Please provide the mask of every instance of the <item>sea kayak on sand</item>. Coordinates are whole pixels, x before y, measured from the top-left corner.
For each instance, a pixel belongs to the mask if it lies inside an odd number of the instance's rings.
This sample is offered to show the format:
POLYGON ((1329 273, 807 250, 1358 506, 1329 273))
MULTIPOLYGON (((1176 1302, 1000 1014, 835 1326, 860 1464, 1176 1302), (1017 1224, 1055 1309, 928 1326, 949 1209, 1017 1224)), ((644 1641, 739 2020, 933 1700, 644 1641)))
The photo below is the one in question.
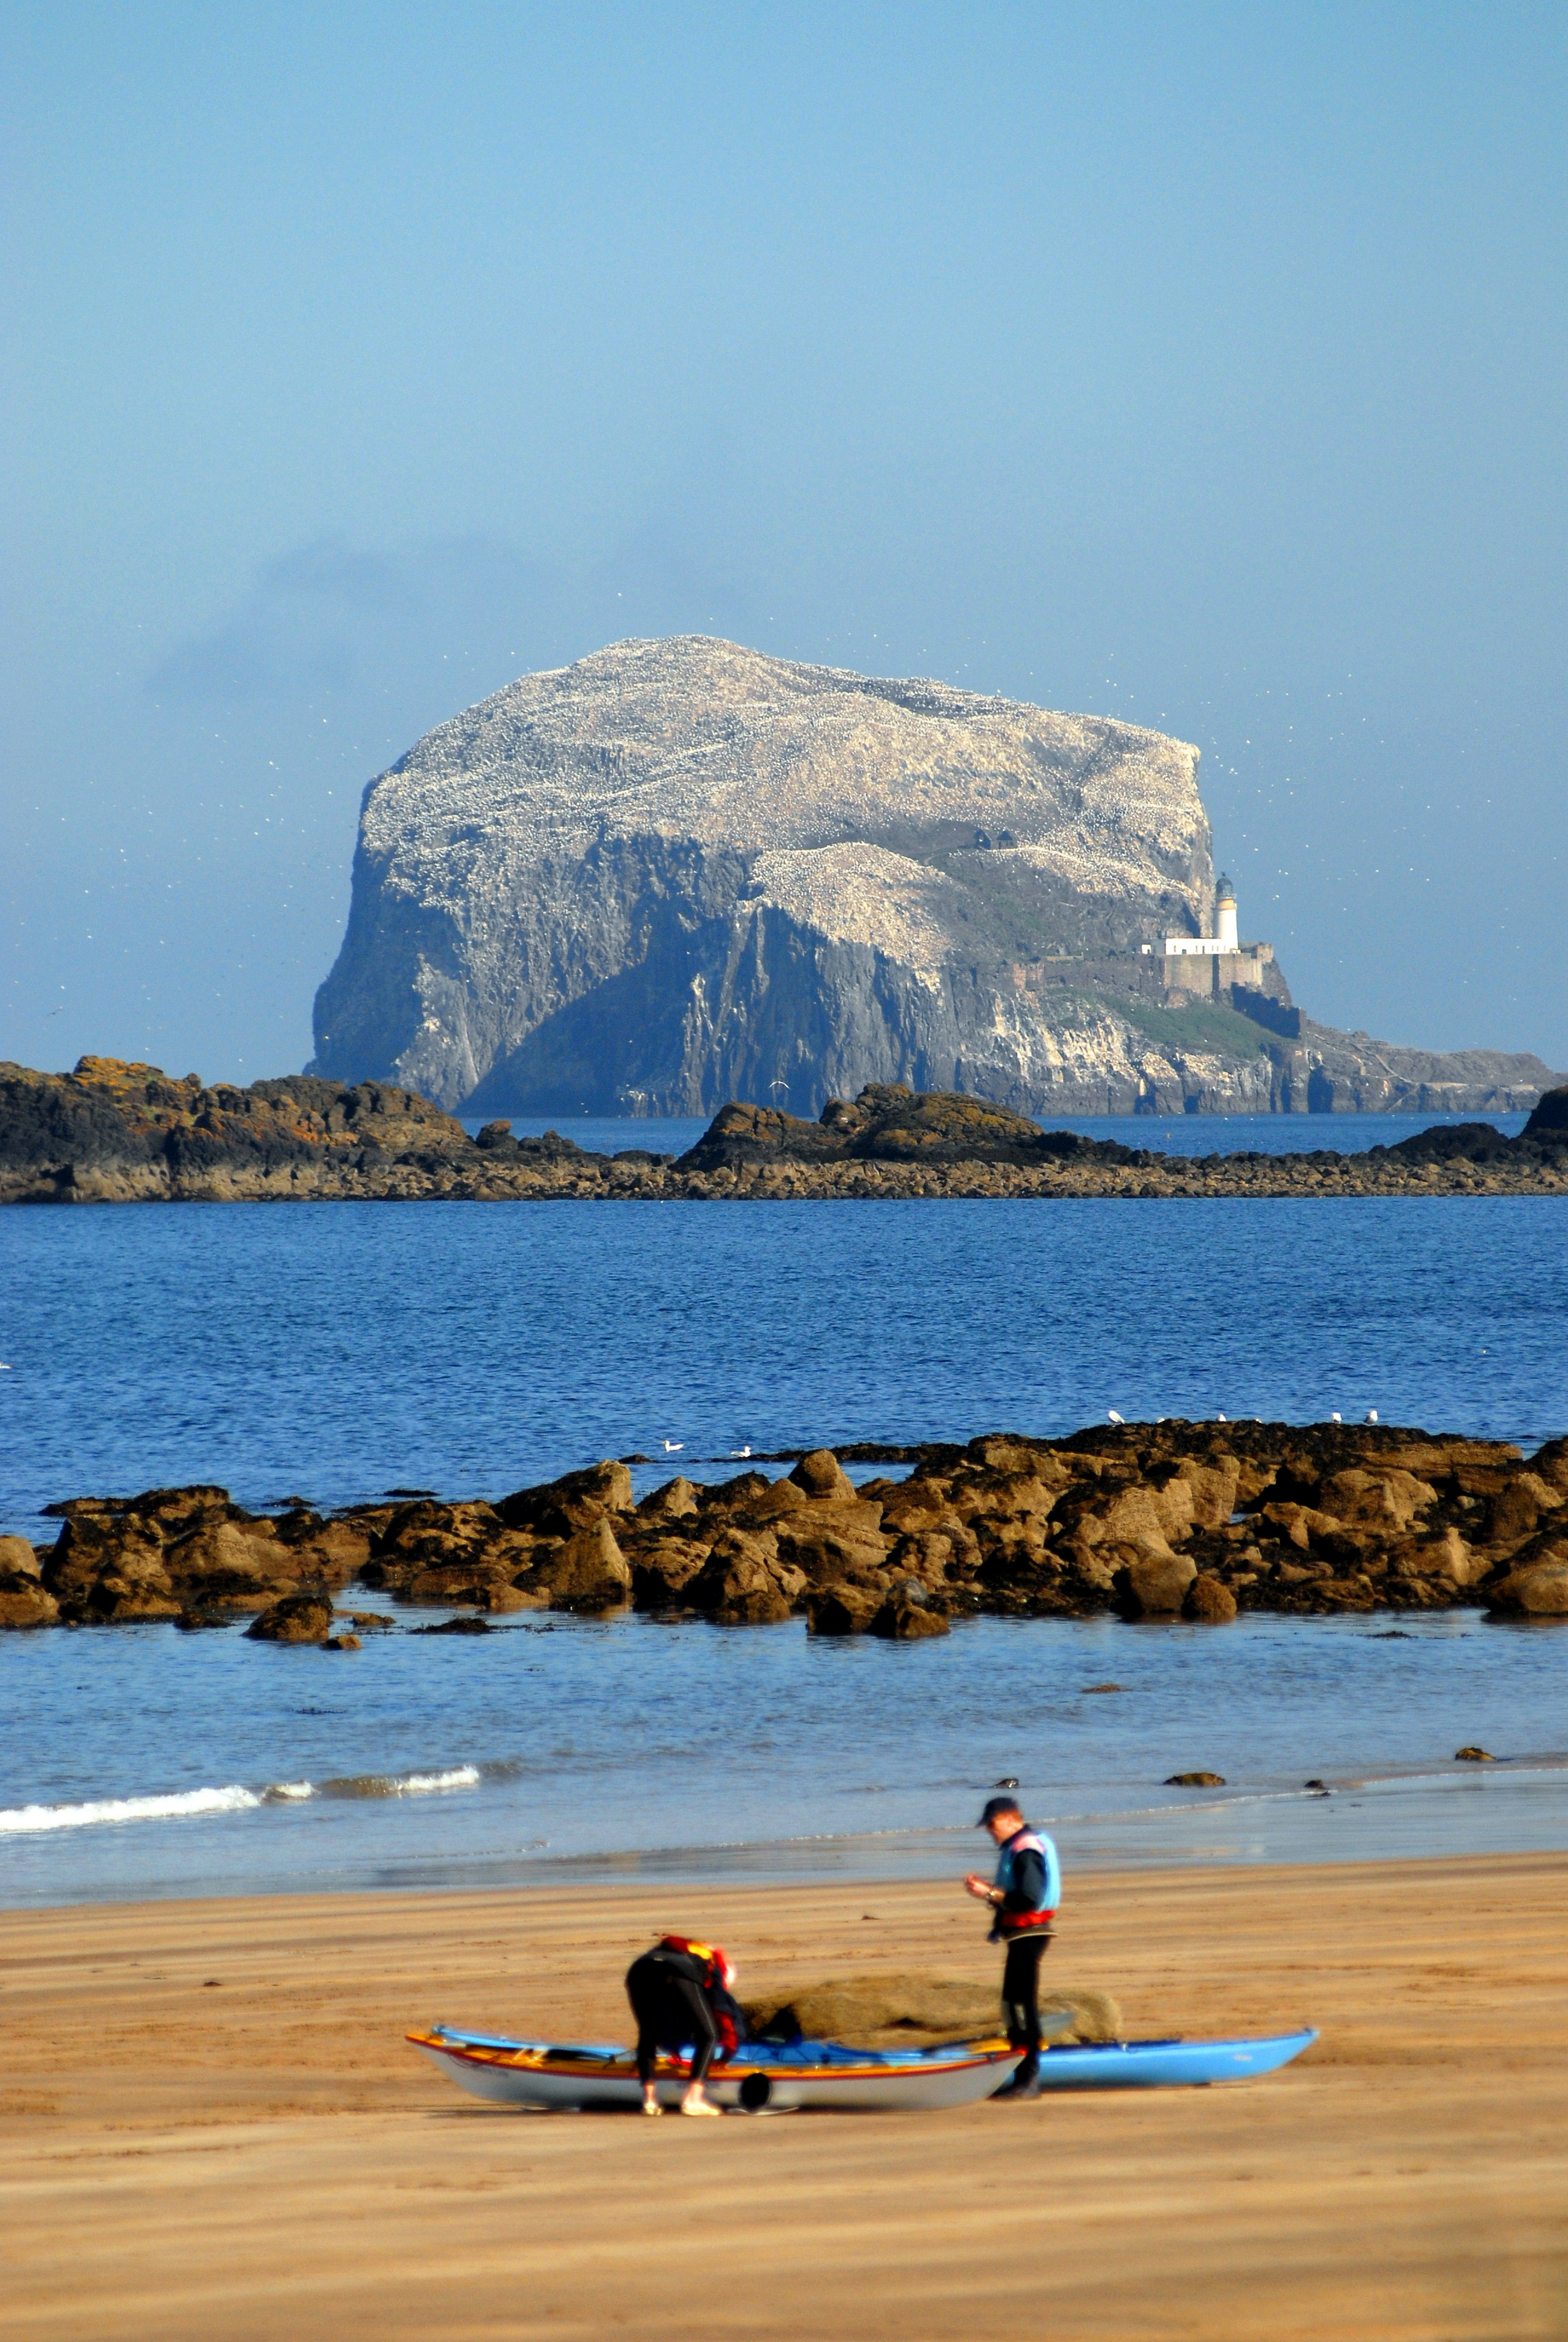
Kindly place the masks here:
MULTIPOLYGON (((721 2107, 748 2111, 828 2108, 842 2110, 926 2110, 964 2106, 991 2097, 1019 2062, 1019 2049, 995 2038, 924 2049, 869 2051, 828 2042, 748 2043, 706 2077, 705 2093, 721 2107)), ((405 2037, 459 2087, 492 2102, 539 2108, 578 2109, 637 2106, 642 2097, 633 2051, 622 2045, 550 2045, 473 2034, 437 2025, 405 2037)), ((1290 2035, 1247 2040, 1073 2045, 1046 2049, 1040 2075, 1047 2090, 1201 2086, 1273 2072, 1302 2053, 1318 2036, 1305 2029, 1290 2035)), ((675 2106, 686 2087, 685 2061, 660 2058, 654 2080, 661 2104, 675 2106)))

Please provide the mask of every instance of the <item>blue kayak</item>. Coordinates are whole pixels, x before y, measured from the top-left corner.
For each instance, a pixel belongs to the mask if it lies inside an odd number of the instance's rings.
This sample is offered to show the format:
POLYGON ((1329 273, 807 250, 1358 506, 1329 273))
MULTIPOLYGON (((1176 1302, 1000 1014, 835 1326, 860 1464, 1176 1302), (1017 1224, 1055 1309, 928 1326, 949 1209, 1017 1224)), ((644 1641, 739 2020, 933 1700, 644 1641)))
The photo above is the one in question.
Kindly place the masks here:
MULTIPOLYGON (((994 2096, 1015 2073, 1021 2052, 995 2037, 920 2048, 874 2051, 821 2040, 747 2043, 708 2074, 706 2093, 720 2107, 757 2112, 812 2107, 853 2110, 947 2108, 974 2104, 994 2096)), ((643 2097, 633 2050, 619 2044, 550 2045, 434 2026, 406 2037, 463 2089, 494 2102, 534 2107, 636 2107, 643 2097)), ((1041 2080, 1045 2089, 1104 2089, 1206 2085, 1264 2075, 1289 2063, 1318 2037, 1313 2030, 1277 2037, 1212 2042, 1174 2040, 1047 2047, 1041 2059, 1041 2080)), ((678 2104, 689 2072, 690 2051, 657 2061, 656 2089, 663 2103, 678 2104)))
POLYGON ((1041 2058, 1040 2077, 1044 2088, 1082 2089, 1198 2086, 1256 2077, 1274 2071, 1294 2059, 1318 2038, 1315 2029, 1308 2028, 1283 2036, 1214 2041, 1172 2040, 1048 2047, 1041 2058))

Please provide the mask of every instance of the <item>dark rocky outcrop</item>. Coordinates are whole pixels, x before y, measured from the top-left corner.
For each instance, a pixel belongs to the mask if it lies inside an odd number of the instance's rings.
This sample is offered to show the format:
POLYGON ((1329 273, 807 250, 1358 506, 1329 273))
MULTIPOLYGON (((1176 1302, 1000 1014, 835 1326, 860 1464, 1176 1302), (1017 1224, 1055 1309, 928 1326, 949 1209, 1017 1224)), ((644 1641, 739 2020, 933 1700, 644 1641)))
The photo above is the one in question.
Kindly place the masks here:
MULTIPOLYGON (((888 1196, 1106 1196, 1568 1193, 1568 1126, 1546 1115, 1520 1138, 1506 1138, 1490 1123, 1439 1127, 1368 1152, 1180 1156, 1040 1127, 1013 1111, 959 1093, 915 1092, 900 1084, 868 1085, 854 1101, 831 1100, 817 1122, 744 1104, 724 1107, 695 1148, 680 1159, 636 1148, 607 1157, 554 1134, 516 1141, 497 1123, 470 1140, 460 1125, 409 1094, 368 1085, 353 1091, 303 1077, 232 1091, 170 1081, 155 1068, 86 1058, 67 1076, 0 1066, 0 1203, 175 1200, 693 1200, 888 1196), (82 1150, 65 1160, 46 1152, 55 1140, 82 1150), (57 1113, 39 1107, 44 1091, 56 1093, 57 1113)), ((1303 1117, 1303 1137, 1333 1127, 1303 1117)))
POLYGON ((1562 1134, 1568 1134, 1568 1084, 1547 1091, 1542 1096, 1533 1110, 1523 1135, 1527 1139, 1556 1139, 1562 1134))
MULTIPOLYGON (((0 1624, 98 1626, 135 1619, 235 1616, 308 1622, 297 1639, 324 1639, 333 1629, 331 1589, 353 1571, 399 1603, 464 1608, 481 1623, 498 1612, 638 1610, 745 1626, 804 1616, 811 1634, 924 1640, 966 1616, 1120 1616, 1129 1620, 1218 1625, 1253 1609, 1311 1615, 1468 1606, 1522 1619, 1568 1616, 1568 1438, 1550 1442, 1531 1457, 1503 1443, 1381 1426, 1171 1422, 1088 1429, 1054 1441, 1009 1434, 904 1451, 910 1474, 853 1486, 832 1451, 811 1451, 775 1482, 754 1468, 709 1486, 678 1476, 634 1503, 628 1468, 608 1461, 490 1503, 424 1498, 353 1506, 326 1523, 296 1510, 275 1520, 247 1515, 215 1487, 68 1502, 57 1544, 40 1556, 21 1539, 0 1540, 0 1624)), ((355 1612, 353 1626, 385 1626, 382 1614, 355 1612)))

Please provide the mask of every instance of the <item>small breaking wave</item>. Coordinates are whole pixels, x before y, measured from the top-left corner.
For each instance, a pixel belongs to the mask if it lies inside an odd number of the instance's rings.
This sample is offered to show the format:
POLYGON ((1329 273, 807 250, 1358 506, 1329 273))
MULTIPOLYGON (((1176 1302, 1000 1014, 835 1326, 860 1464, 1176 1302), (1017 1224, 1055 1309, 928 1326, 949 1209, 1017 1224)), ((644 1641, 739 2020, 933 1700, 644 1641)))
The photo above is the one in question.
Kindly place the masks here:
POLYGON ((307 1780, 273 1783, 257 1789, 236 1784, 148 1796, 95 1799, 55 1805, 34 1804, 0 1811, 0 1837, 79 1828, 182 1819, 244 1812, 277 1805, 295 1805, 321 1798, 394 1798, 443 1793, 477 1786, 482 1777, 480 1767, 469 1764, 436 1771, 355 1777, 315 1783, 307 1780))
POLYGON ((322 1783, 319 1794, 329 1797, 370 1798, 416 1796, 447 1791, 477 1786, 481 1778, 480 1768, 472 1763, 439 1771, 354 1777, 322 1783))
POLYGON ((45 1831, 185 1817, 255 1808, 264 1803, 264 1797, 238 1784, 221 1787, 205 1787, 158 1796, 94 1800, 53 1806, 35 1805, 0 1811, 0 1835, 19 1835, 45 1831))

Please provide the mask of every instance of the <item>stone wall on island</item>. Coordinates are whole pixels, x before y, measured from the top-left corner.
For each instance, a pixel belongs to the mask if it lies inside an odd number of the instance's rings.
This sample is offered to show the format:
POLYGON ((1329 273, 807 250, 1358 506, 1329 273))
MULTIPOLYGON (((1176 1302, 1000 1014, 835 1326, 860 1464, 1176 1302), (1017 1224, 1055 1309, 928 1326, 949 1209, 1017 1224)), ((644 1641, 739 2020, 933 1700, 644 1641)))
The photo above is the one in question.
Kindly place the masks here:
POLYGON ((1169 1421, 1089 1429, 1058 1440, 1002 1433, 954 1446, 844 1450, 847 1459, 908 1464, 908 1476, 852 1484, 838 1456, 816 1449, 774 1481, 756 1467, 709 1486, 678 1476, 635 1501, 629 1459, 604 1462, 496 1500, 387 1499, 325 1515, 298 1501, 269 1516, 248 1513, 215 1485, 66 1500, 49 1508, 63 1520, 52 1546, 0 1538, 0 1626, 89 1626, 162 1617, 189 1631, 250 1617, 255 1638, 344 1648, 396 1626, 395 1614, 336 1599, 355 1581, 377 1602, 458 1614, 422 1631, 484 1633, 514 1612, 639 1610, 740 1626, 804 1616, 810 1633, 924 1639, 973 1615, 1180 1619, 1217 1626, 1253 1609, 1311 1616, 1467 1606, 1520 1619, 1568 1617, 1568 1438, 1552 1440, 1528 1459, 1512 1445, 1391 1426, 1169 1421))
MULTIPOLYGON (((1437 1126, 1393 1146, 1361 1152, 1176 1156, 1047 1129, 1008 1109, 964 1094, 913 1092, 902 1085, 868 1085, 855 1101, 832 1100, 815 1122, 752 1105, 725 1106, 695 1147, 680 1158, 640 1147, 594 1155, 556 1133, 517 1139, 499 1118, 471 1137, 459 1122, 413 1093, 370 1082, 352 1087, 305 1076, 262 1081, 245 1088, 171 1078, 156 1067, 89 1056, 65 1076, 0 1064, 0 1203, 346 1200, 422 1201, 655 1200, 1347 1196, 1499 1194, 1568 1195, 1568 1087, 1547 1093, 1517 1139, 1485 1123, 1437 1126)), ((1332 1117, 1309 1119, 1313 1137, 1333 1134, 1332 1117)))

